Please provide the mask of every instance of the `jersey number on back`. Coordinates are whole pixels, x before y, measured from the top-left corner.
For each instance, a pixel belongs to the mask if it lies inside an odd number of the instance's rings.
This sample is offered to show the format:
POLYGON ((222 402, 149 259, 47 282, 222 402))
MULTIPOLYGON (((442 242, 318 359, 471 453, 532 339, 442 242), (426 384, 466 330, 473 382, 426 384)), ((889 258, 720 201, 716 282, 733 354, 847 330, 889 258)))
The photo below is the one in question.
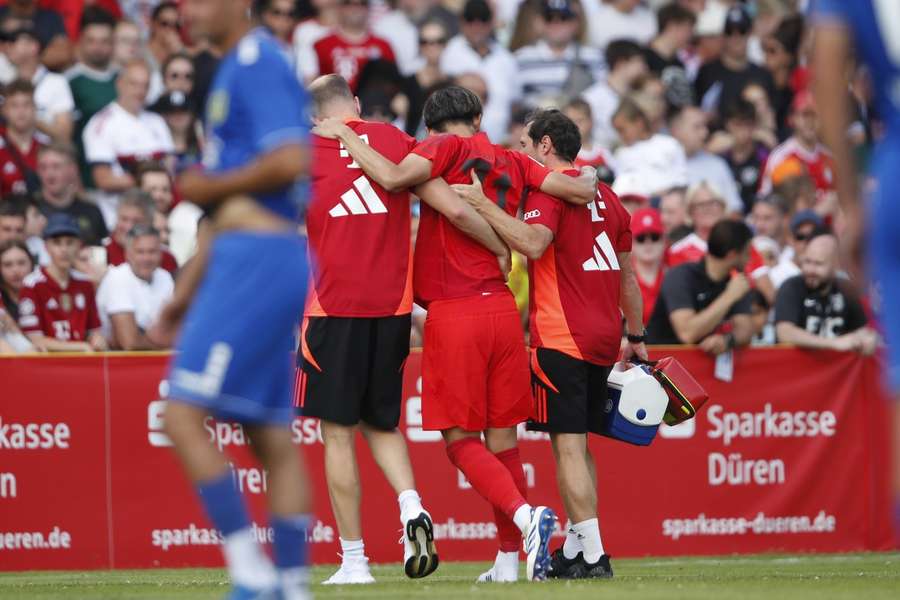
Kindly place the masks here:
MULTIPOLYGON (((346 158, 351 157, 349 152, 344 146, 342 142, 340 144, 339 154, 341 158, 346 158)), ((347 166, 348 169, 360 169, 360 167, 354 159, 347 166)), ((368 134, 362 134, 358 136, 365 144, 370 145, 369 142, 368 134)))

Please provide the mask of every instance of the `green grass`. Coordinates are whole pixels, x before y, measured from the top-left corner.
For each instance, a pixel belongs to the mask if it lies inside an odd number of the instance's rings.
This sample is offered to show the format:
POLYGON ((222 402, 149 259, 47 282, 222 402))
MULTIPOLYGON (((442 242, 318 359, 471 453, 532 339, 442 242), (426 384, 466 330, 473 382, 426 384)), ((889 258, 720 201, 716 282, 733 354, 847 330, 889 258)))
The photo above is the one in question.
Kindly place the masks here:
MULTIPOLYGON (((613 560, 616 578, 611 581, 591 581, 474 585, 474 578, 487 567, 486 563, 446 563, 430 578, 413 582, 403 577, 398 565, 377 565, 372 569, 379 583, 370 586, 336 588, 316 585, 314 591, 316 598, 422 598, 426 600, 453 599, 540 599, 565 600, 586 598, 633 599, 642 598, 666 600, 685 599, 710 599, 721 600, 763 598, 767 600, 841 598, 857 600, 900 599, 900 554, 868 554, 840 555, 768 555, 744 557, 613 560)), ((174 598, 221 599, 228 589, 224 571, 215 569, 187 569, 183 570, 156 570, 0 573, 0 599, 167 599, 174 598)), ((320 581, 330 575, 333 567, 315 567, 313 581, 320 581)))

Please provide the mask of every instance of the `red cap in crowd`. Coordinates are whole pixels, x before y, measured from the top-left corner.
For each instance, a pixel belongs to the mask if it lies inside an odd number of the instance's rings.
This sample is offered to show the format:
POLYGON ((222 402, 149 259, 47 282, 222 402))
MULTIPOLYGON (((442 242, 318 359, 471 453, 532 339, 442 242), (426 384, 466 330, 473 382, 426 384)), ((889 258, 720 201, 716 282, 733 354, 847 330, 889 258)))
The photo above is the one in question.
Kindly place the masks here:
POLYGON ((664 233, 664 229, 660 214, 656 209, 648 207, 642 208, 635 211, 631 218, 631 226, 632 234, 636 236, 655 233, 660 235, 664 233))

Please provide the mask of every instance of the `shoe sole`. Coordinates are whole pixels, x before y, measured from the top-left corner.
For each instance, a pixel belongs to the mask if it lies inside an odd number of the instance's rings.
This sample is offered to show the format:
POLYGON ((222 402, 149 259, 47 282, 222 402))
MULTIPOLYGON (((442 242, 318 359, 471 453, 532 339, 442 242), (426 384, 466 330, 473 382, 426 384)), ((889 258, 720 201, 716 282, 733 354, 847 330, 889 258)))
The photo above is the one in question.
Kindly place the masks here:
POLYGON ((413 544, 414 554, 405 562, 405 572, 408 577, 414 579, 427 577, 439 567, 439 559, 434 542, 434 535, 433 524, 428 514, 422 513, 417 517, 407 521, 405 534, 408 540, 413 544))
POLYGON ((538 534, 539 538, 537 551, 532 558, 532 553, 529 553, 526 568, 527 579, 534 581, 542 581, 546 579, 549 568, 551 556, 549 550, 549 542, 557 520, 555 513, 550 508, 546 508, 542 511, 538 528, 538 534))

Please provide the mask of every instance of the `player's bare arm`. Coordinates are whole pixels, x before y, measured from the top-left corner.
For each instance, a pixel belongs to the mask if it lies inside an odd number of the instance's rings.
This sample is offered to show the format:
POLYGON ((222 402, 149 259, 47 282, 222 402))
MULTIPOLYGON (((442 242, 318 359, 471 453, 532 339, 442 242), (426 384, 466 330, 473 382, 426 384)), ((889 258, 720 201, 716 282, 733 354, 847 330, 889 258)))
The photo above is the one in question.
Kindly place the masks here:
POLYGON ((456 227, 486 247, 499 258, 507 258, 510 250, 484 218, 454 193, 441 177, 426 182, 415 187, 413 191, 426 203, 444 216, 456 227))
MULTIPOLYGON (((730 280, 725 291, 716 298, 708 307, 698 312, 689 308, 675 309, 669 316, 674 331, 682 343, 689 344, 697 344, 714 332, 717 327, 726 317, 731 307, 741 299, 751 288, 745 275, 739 273, 730 280)), ((749 335, 745 343, 749 342, 749 335)))
POLYGON ((480 181, 474 171, 472 171, 472 184, 456 184, 451 186, 456 193, 477 211, 511 248, 532 260, 540 258, 553 239, 553 234, 546 226, 537 224, 533 225, 527 224, 508 214, 485 195, 480 181))
POLYGON ((596 171, 590 167, 584 167, 578 177, 572 177, 556 171, 550 173, 545 179, 540 188, 541 191, 576 205, 587 205, 594 199, 597 193, 596 184, 596 171))
POLYGON ((209 219, 202 219, 198 227, 196 252, 180 271, 175 282, 173 297, 162 309, 156 323, 147 332, 147 338, 158 347, 170 348, 174 343, 177 332, 202 280, 208 264, 210 247, 214 238, 214 228, 209 219))
POLYGON ((231 196, 252 195, 286 187, 308 171, 309 153, 302 144, 290 143, 276 148, 243 167, 211 176, 199 171, 187 171, 179 179, 179 188, 185 196, 200 206, 207 206, 215 204, 231 196))
POLYGON ((813 57, 813 65, 828 65, 817 69, 813 85, 820 117, 820 124, 823 140, 832 153, 836 171, 836 187, 839 201, 843 214, 844 229, 841 233, 841 244, 850 260, 848 266, 859 276, 862 272, 862 250, 863 210, 859 202, 859 185, 852 152, 852 147, 847 138, 850 110, 845 73, 851 41, 847 29, 838 23, 820 24, 816 29, 813 57))
POLYGON ((398 164, 392 162, 362 140, 356 132, 338 118, 327 118, 319 121, 312 132, 319 136, 340 141, 345 148, 370 179, 376 182, 385 189, 392 192, 407 189, 431 179, 431 161, 415 154, 409 154, 398 164))
MULTIPOLYGON (((632 265, 629 252, 617 252, 620 269, 620 280, 621 280, 619 305, 622 310, 626 326, 626 334, 638 336, 642 335, 644 331, 643 322, 643 300, 632 265)), ((636 343, 629 342, 625 348, 623 357, 626 361, 634 355, 643 360, 648 360, 648 355, 644 342, 636 343)))

